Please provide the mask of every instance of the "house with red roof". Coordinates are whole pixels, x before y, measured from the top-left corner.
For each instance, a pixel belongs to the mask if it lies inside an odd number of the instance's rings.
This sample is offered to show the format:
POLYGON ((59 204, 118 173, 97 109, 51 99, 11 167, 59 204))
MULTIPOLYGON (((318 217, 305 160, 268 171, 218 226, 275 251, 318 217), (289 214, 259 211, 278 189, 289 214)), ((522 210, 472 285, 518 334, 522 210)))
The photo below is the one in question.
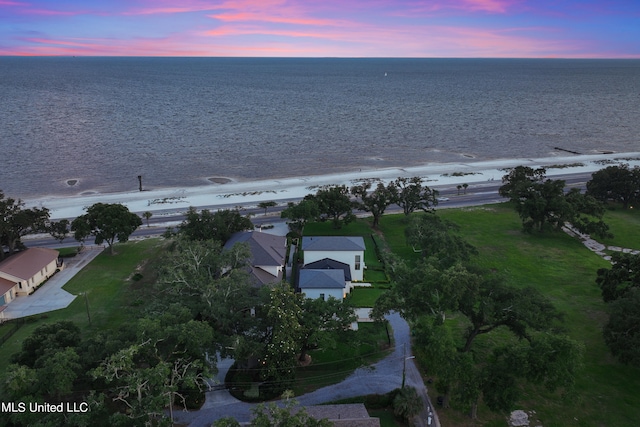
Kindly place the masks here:
POLYGON ((37 287, 49 278, 57 271, 63 267, 62 263, 59 259, 59 254, 56 250, 45 248, 30 248, 13 255, 6 259, 0 262, 0 307, 9 303, 18 296, 25 296, 34 292, 37 287))

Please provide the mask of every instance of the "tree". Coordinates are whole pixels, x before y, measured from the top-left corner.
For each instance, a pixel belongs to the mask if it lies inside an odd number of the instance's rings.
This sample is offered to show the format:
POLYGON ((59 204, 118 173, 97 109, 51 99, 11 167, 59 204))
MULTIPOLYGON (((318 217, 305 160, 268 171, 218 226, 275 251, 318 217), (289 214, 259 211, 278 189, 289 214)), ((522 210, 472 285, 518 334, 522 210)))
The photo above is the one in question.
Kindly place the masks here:
POLYGON ((323 186, 318 190, 315 195, 309 195, 304 198, 316 200, 320 213, 325 215, 333 221, 334 228, 338 229, 356 219, 352 212, 353 204, 350 199, 349 194, 349 189, 344 185, 323 186))
POLYGON ((373 228, 377 228, 380 220, 387 207, 393 203, 393 191, 390 185, 385 187, 383 183, 379 182, 374 190, 369 192, 373 183, 369 181, 360 185, 354 186, 350 190, 352 194, 360 199, 357 203, 357 208, 371 213, 373 217, 373 228))
MULTIPOLYGON (((46 208, 25 208, 23 203, 20 199, 16 200, 12 198, 5 198, 4 194, 0 189, 0 246, 5 245, 9 248, 9 254, 14 253, 16 249, 22 248, 21 238, 29 234, 47 231, 46 223, 49 218, 49 210, 46 208)), ((0 260, 4 259, 5 253, 0 248, 0 260)))
POLYGON ((607 225, 602 221, 604 210, 600 203, 590 196, 585 196, 577 189, 573 189, 566 194, 564 193, 565 184, 564 180, 555 180, 545 179, 546 169, 540 168, 535 170, 529 167, 518 166, 503 177, 504 185, 500 187, 499 192, 501 196, 509 198, 522 220, 524 229, 529 232, 536 229, 542 232, 548 225, 555 229, 559 229, 567 223, 571 223, 580 231, 586 233, 592 233, 602 237, 610 236, 607 225))
POLYGON ((84 240, 87 236, 91 235, 95 236, 95 244, 99 245, 106 242, 110 249, 111 254, 114 254, 113 245, 116 239, 120 242, 126 242, 131 234, 142 224, 141 218, 134 213, 131 213, 127 207, 121 204, 113 204, 97 203, 85 209, 87 213, 74 219, 71 225, 71 231, 74 231, 74 237, 79 241, 84 240))
POLYGON ((609 166, 592 174, 592 178, 586 185, 588 194, 603 202, 613 201, 622 203, 624 209, 628 208, 631 204, 640 200, 640 167, 636 166, 630 169, 628 164, 609 166))
MULTIPOLYGON (((308 415, 304 407, 297 407, 297 401, 289 398, 292 393, 284 392, 283 397, 285 400, 283 406, 279 406, 274 403, 265 404, 263 403, 257 405, 252 411, 253 417, 249 425, 251 427, 329 427, 333 424, 326 419, 316 419, 308 415)), ((240 425, 235 419, 228 417, 217 420, 213 423, 213 427, 239 427, 240 425)))
POLYGON ((145 211, 142 215, 143 218, 145 218, 147 226, 148 227, 150 227, 149 221, 150 219, 153 215, 153 213, 149 211, 145 211))
POLYGON ((51 222, 48 227, 49 234, 55 239, 62 243, 63 241, 68 235, 70 231, 69 228, 70 223, 67 219, 63 219, 57 222, 53 221, 51 222))
POLYGON ((477 250, 463 239, 463 238, 454 233, 460 228, 454 223, 443 219, 436 215, 429 214, 412 217, 405 231, 407 242, 415 250, 419 250, 424 258, 431 258, 433 262, 445 267, 451 266, 457 262, 468 262, 471 256, 477 254, 477 250))
POLYGON ((423 184, 423 179, 419 177, 406 178, 400 177, 391 183, 390 188, 393 193, 393 202, 403 208, 403 211, 406 216, 419 209, 428 212, 432 211, 438 203, 437 198, 439 194, 438 190, 433 190, 423 184))
POLYGON ((414 387, 404 387, 399 389, 393 401, 393 408, 395 416, 402 419, 407 422, 414 416, 418 414, 423 409, 423 404, 421 399, 414 387))
POLYGON ((262 377, 271 384, 274 392, 282 392, 290 386, 295 378, 295 371, 301 338, 303 332, 299 320, 302 315, 300 300, 303 294, 295 293, 288 283, 283 282, 274 286, 269 293, 269 301, 266 307, 266 319, 269 325, 265 351, 263 359, 263 368, 262 377))
POLYGON ((625 297, 620 298, 610 303, 610 317, 604 327, 603 332, 605 342, 614 356, 616 356, 621 363, 640 367, 640 289, 636 287, 629 290, 625 297))
POLYGON ((603 300, 609 302, 622 298, 627 297, 633 289, 640 289, 640 254, 634 254, 617 252, 612 255, 612 268, 602 268, 597 271, 597 275, 596 282, 601 289, 603 300))
POLYGON ((287 207, 281 213, 281 218, 285 218, 291 220, 287 222, 291 230, 301 236, 305 225, 310 221, 316 220, 320 215, 320 210, 317 202, 314 198, 303 199, 303 200, 296 204, 289 202, 287 207))
POLYGON ((178 233, 188 240, 196 241, 215 240, 224 244, 234 233, 247 230, 252 230, 254 226, 249 218, 240 214, 239 210, 219 210, 213 213, 207 209, 203 209, 199 214, 195 207, 190 207, 187 212, 185 220, 178 227, 178 233))
POLYGON ((135 340, 106 358, 91 373, 92 377, 112 386, 113 401, 119 405, 119 415, 114 418, 127 418, 138 423, 151 424, 165 418, 164 408, 169 408, 171 422, 174 402, 179 402, 186 406, 185 398, 181 391, 195 386, 206 387, 206 380, 213 373, 214 365, 207 357, 207 353, 212 350, 213 333, 210 327, 204 322, 191 319, 191 315, 188 310, 177 304, 168 306, 164 313, 139 319, 135 328, 136 334, 135 340))
POLYGON ((228 352, 227 347, 235 347, 234 342, 240 337, 246 337, 248 331, 252 329, 256 318, 246 315, 249 310, 260 305, 259 297, 253 286, 246 268, 252 255, 247 244, 237 244, 225 251, 217 241, 191 241, 184 238, 177 238, 173 248, 164 259, 159 274, 157 287, 162 294, 177 299, 191 311, 191 317, 206 320, 216 333, 217 350, 225 356, 228 352))
POLYGON ((66 347, 57 351, 46 357, 40 369, 37 370, 39 385, 45 395, 54 396, 59 400, 65 395, 70 394, 73 389, 73 385, 81 370, 80 358, 75 349, 70 347, 66 347))
POLYGON ((339 340, 340 333, 348 330, 350 326, 357 318, 353 309, 347 301, 339 300, 333 297, 330 297, 326 300, 318 298, 314 299, 306 298, 301 301, 301 315, 299 319, 300 329, 300 335, 299 352, 298 361, 306 361, 307 351, 317 346, 325 348, 333 348, 339 340))
POLYGON ((445 397, 445 406, 450 397, 470 406, 472 415, 481 396, 492 410, 502 411, 512 406, 518 397, 522 379, 542 384, 551 389, 559 387, 569 391, 580 368, 583 351, 582 346, 555 333, 561 317, 549 300, 532 288, 515 288, 507 285, 496 275, 487 272, 473 271, 458 264, 441 271, 426 260, 421 260, 415 268, 400 264, 393 267, 394 286, 376 301, 373 315, 377 317, 393 309, 415 325, 414 334, 416 344, 425 358, 422 362, 439 378, 435 386, 445 397), (494 340, 483 340, 482 352, 473 351, 478 337, 493 334, 503 335, 508 332, 522 343, 517 352, 499 347, 485 347, 494 340), (545 351, 557 345, 559 351, 545 351), (466 329, 459 327, 463 324, 467 325, 466 329), (455 323, 446 321, 455 318, 455 323), (510 371, 509 366, 518 367, 510 371))
POLYGON ((21 351, 13 355, 11 359, 12 362, 27 366, 32 368, 41 366, 46 359, 52 354, 66 348, 75 348, 80 345, 81 339, 80 330, 72 321, 61 321, 53 323, 44 324, 36 328, 31 335, 22 342, 21 351))
POLYGON ((266 202, 261 202, 257 204, 258 208, 264 209, 264 213, 265 215, 267 214, 267 210, 268 208, 277 206, 277 203, 274 201, 264 201, 266 202))

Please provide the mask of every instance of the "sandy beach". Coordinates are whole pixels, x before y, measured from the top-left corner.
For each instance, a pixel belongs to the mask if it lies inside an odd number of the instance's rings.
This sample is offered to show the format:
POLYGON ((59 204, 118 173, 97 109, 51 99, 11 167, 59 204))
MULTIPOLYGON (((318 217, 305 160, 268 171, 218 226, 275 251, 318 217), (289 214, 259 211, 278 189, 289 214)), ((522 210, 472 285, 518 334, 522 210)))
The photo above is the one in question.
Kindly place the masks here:
POLYGON ((118 193, 99 193, 62 197, 51 196, 24 200, 26 207, 45 207, 51 210, 51 219, 74 218, 84 213, 84 208, 95 203, 123 203, 133 212, 141 213, 149 210, 155 216, 180 214, 192 206, 209 209, 232 208, 236 206, 253 207, 262 201, 275 201, 283 203, 287 201, 299 200, 309 193, 314 193, 319 186, 337 184, 351 186, 362 180, 377 179, 385 183, 400 177, 420 176, 425 179, 428 186, 439 188, 455 187, 464 183, 471 185, 485 182, 500 181, 506 169, 522 165, 533 167, 547 167, 547 177, 573 173, 591 173, 612 164, 627 163, 632 167, 640 164, 640 152, 557 156, 533 159, 503 159, 477 162, 443 163, 425 164, 417 167, 362 170, 343 174, 321 175, 268 180, 239 182, 225 177, 210 178, 211 185, 118 193))

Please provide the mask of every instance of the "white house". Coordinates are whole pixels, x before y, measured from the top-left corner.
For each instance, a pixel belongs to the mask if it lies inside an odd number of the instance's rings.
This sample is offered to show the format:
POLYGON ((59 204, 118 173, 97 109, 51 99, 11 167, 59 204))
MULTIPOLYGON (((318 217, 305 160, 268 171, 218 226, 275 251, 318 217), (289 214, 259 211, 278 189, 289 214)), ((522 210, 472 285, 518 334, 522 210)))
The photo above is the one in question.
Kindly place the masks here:
POLYGON ((308 298, 314 299, 318 298, 325 300, 332 296, 341 301, 346 297, 345 279, 343 270, 339 269, 305 269, 300 270, 298 286, 301 292, 308 298))
POLYGON ((301 248, 304 253, 304 261, 306 265, 327 258, 332 259, 349 265, 351 274, 352 281, 363 281, 363 272, 366 267, 364 261, 364 256, 365 246, 364 239, 360 236, 311 236, 307 237, 303 237, 301 248))
POLYGON ((250 272, 254 279, 256 286, 260 286, 281 281, 283 277, 283 271, 285 263, 286 249, 286 237, 280 236, 254 231, 236 233, 228 240, 224 246, 225 249, 229 249, 238 243, 248 243, 252 255, 250 272))
POLYGON ((0 306, 7 304, 13 300, 16 296, 25 296, 30 294, 43 282, 55 273, 58 269, 62 268, 62 263, 58 261, 59 255, 58 251, 45 248, 30 248, 26 250, 13 255, 6 259, 0 262, 0 306))

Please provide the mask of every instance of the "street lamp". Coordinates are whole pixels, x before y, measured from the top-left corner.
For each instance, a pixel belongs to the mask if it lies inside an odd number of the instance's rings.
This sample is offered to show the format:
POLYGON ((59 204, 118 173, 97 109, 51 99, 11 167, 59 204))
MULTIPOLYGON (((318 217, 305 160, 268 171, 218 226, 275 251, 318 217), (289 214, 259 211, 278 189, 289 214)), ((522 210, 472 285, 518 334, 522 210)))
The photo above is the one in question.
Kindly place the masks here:
POLYGON ((402 384, 401 388, 404 388, 405 384, 406 374, 406 360, 411 359, 415 359, 415 356, 410 356, 405 358, 404 357, 403 366, 403 373, 402 384))

